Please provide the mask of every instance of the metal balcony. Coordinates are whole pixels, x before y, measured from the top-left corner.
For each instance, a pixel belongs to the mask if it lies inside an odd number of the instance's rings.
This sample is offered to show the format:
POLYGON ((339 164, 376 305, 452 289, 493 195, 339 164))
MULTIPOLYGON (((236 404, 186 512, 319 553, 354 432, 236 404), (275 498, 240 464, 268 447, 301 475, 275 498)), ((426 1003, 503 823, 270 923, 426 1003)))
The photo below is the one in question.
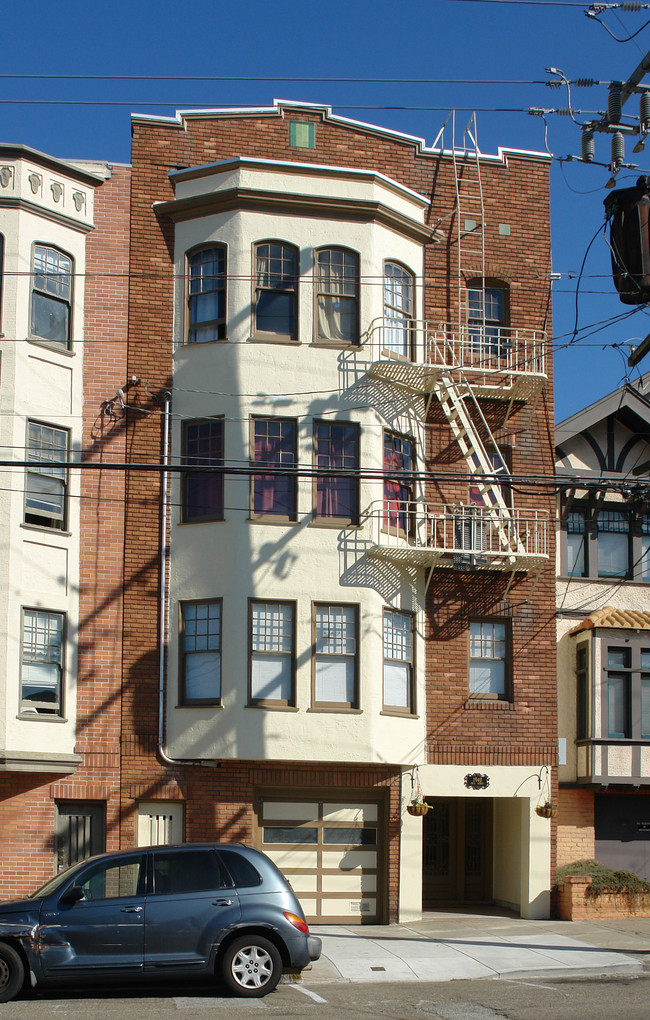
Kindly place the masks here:
POLYGON ((472 388, 476 396, 488 397, 493 399, 531 401, 536 399, 547 380, 545 361, 547 339, 545 332, 511 327, 471 324, 462 326, 426 321, 405 321, 381 317, 371 323, 365 343, 370 359, 370 374, 376 378, 404 387, 416 393, 430 393, 443 372, 462 388, 472 388))
POLYGON ((449 568, 461 571, 491 570, 538 572, 548 559, 548 540, 549 516, 547 511, 515 508, 507 512, 497 507, 450 505, 429 506, 421 502, 389 500, 373 502, 365 515, 370 525, 372 556, 397 562, 431 568, 449 568))

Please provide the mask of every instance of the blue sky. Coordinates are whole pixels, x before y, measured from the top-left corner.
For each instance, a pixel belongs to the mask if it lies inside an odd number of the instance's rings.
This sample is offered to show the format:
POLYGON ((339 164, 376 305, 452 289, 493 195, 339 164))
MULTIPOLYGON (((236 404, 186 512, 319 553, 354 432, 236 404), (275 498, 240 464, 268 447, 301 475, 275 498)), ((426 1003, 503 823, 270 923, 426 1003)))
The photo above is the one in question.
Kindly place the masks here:
MULTIPOLYGON (((594 19, 584 16, 589 4, 459 0, 331 0, 326 6, 286 0, 227 3, 114 1, 109 6, 69 1, 59 6, 35 0, 26 8, 7 4, 3 10, 3 61, 0 70, 1 140, 22 143, 63 158, 130 161, 130 112, 168 114, 195 106, 268 105, 276 98, 327 103, 339 114, 420 136, 432 144, 452 107, 477 111, 479 147, 493 153, 500 146, 545 150, 545 122, 520 110, 568 107, 567 90, 546 87, 548 66, 561 69, 569 79, 626 80, 650 45, 650 24, 634 40, 619 44, 594 19), (189 77, 227 78, 213 82, 182 80, 189 77), (103 80, 41 76, 108 76, 103 80), (118 80, 109 76, 146 76, 148 80, 118 80), (460 84, 467 79, 508 84, 460 84), (386 79, 420 79, 417 83, 386 79)), ((554 272, 563 274, 553 285, 557 421, 621 385, 627 373, 627 342, 637 343, 650 332, 649 314, 643 307, 621 321, 611 321, 628 310, 617 298, 609 275, 609 253, 601 232, 590 249, 579 288, 576 341, 568 348, 576 319, 576 278, 590 241, 602 226, 607 168, 554 160, 552 170, 552 228, 554 272)), ((548 146, 556 158, 580 152, 580 130, 568 116, 548 116, 548 146)), ((579 123, 606 107, 607 84, 572 90, 579 123)), ((643 27, 650 10, 637 14, 610 12, 600 20, 622 39, 643 27)), ((625 157, 639 168, 619 172, 619 186, 630 186, 640 174, 650 174, 650 153, 632 156, 629 140, 625 157)), ((596 160, 609 161, 609 137, 596 137, 596 160)), ((631 98, 624 112, 638 116, 638 99, 631 98)), ((470 112, 458 112, 457 121, 464 127, 470 112)), ((650 355, 640 367, 650 370, 650 355)))

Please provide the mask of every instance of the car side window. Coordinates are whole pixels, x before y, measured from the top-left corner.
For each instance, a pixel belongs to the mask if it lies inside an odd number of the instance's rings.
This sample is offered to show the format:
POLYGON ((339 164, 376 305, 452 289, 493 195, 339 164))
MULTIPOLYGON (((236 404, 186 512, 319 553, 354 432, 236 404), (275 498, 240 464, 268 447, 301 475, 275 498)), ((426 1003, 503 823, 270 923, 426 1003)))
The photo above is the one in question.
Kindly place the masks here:
POLYGON ((93 901, 142 895, 143 857, 138 857, 119 861, 106 861, 102 862, 83 874, 82 879, 79 884, 84 893, 83 900, 93 901))
POLYGON ((154 879, 154 894, 160 895, 171 894, 185 894, 232 887, 233 883, 226 869, 223 868, 214 851, 207 850, 163 851, 154 853, 153 875, 154 879))
POLYGON ((240 888, 251 887, 260 885, 262 881, 261 877, 255 868, 245 857, 231 850, 219 850, 219 854, 231 875, 235 885, 240 888))

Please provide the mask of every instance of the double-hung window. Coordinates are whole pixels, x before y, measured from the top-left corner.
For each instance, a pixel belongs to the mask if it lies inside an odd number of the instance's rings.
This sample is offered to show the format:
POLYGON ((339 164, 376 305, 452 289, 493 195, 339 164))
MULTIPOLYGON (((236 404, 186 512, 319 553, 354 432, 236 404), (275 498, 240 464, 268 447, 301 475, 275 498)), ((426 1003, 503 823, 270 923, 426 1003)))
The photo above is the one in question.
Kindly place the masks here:
POLYGON ((33 251, 31 314, 30 319, 30 336, 35 339, 69 348, 71 335, 72 279, 72 261, 70 257, 57 249, 36 244, 33 251))
POLYGON ((28 466, 26 470, 24 522, 48 528, 64 529, 66 525, 67 470, 65 466, 68 456, 69 434, 67 430, 44 424, 30 421, 27 427, 27 456, 28 466))
MULTIPOLYGON (((290 419, 268 418, 254 418, 251 426, 252 430, 253 464, 254 468, 267 467, 275 469, 294 468, 296 464, 296 422, 290 419)), ((256 470, 252 477, 252 511, 255 517, 281 518, 290 521, 296 521, 296 477, 292 474, 258 474, 256 470)))
POLYGON ((602 577, 620 577, 624 578, 628 576, 630 564, 630 523, 628 514, 615 511, 607 511, 601 510, 598 515, 598 575, 602 577))
POLYGON ((293 340, 297 340, 298 312, 298 251, 294 246, 281 242, 266 242, 255 245, 255 293, 254 297, 255 335, 261 338, 293 340))
POLYGON ((182 462, 184 470, 182 477, 182 521, 188 523, 223 519, 224 512, 223 501, 223 472, 209 469, 223 467, 223 437, 224 427, 223 420, 219 418, 184 422, 182 436, 182 462))
POLYGON ((222 245, 200 249, 188 256, 188 303, 189 307, 188 326, 188 343, 202 343, 224 339, 226 335, 226 250, 222 245))
POLYGON ((22 614, 21 684, 20 712, 49 715, 62 715, 65 617, 63 613, 24 608, 22 614))
POLYGON ((469 630, 469 696, 503 699, 507 698, 508 672, 508 647, 506 623, 487 620, 470 621, 469 630))
POLYGON ((315 455, 317 475, 315 485, 316 519, 334 519, 338 523, 358 524, 358 502, 359 430, 357 424, 343 423, 317 422, 315 426, 315 455), (333 472, 327 474, 319 472, 333 472))
POLYGON ((387 262, 384 267, 384 348, 405 358, 413 358, 412 341, 414 309, 414 279, 412 274, 397 263, 387 262))
POLYGON ((385 609, 383 619, 383 705, 386 710, 412 713, 414 704, 413 677, 413 619, 412 614, 385 609))
POLYGON ((631 732, 631 662, 631 648, 625 647, 607 646, 607 654, 606 680, 607 686, 608 725, 608 736, 612 738, 631 738, 631 732))
POLYGON ((206 601, 189 602, 181 604, 181 700, 182 704, 219 703, 221 698, 222 601, 219 599, 206 601))
POLYGON ((321 706, 358 708, 358 636, 357 607, 348 605, 315 604, 314 609, 313 625, 314 629, 314 705, 321 706))
POLYGON ((254 600, 250 602, 250 703, 288 706, 294 704, 295 642, 295 607, 293 603, 254 600))
POLYGON ((349 343, 359 342, 359 256, 355 253, 343 248, 328 248, 317 251, 317 336, 319 340, 335 341, 349 343))
POLYGON ((492 286, 485 286, 481 280, 470 283, 468 290, 468 324, 470 348, 479 361, 485 358, 505 356, 510 346, 507 334, 508 311, 507 304, 507 291, 503 288, 492 286))
POLYGON ((413 444, 411 439, 392 432, 384 431, 384 526, 392 531, 396 530, 406 535, 411 533, 413 522, 413 481, 411 472, 413 471, 413 444))

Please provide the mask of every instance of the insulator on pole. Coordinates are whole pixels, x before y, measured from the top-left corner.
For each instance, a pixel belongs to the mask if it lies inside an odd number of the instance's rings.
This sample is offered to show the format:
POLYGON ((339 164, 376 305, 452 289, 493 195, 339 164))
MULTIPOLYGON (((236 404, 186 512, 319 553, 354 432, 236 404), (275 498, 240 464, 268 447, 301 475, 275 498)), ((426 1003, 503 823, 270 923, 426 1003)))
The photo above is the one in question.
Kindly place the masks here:
POLYGON ((581 137, 581 152, 582 158, 585 162, 589 163, 593 161, 595 154, 595 149, 594 132, 590 129, 583 129, 581 137))
POLYGON ((650 92, 642 92, 640 99, 640 127, 642 131, 647 131, 650 127, 650 92))
POLYGON ((616 131, 612 136, 611 148, 612 162, 612 166, 619 167, 624 163, 625 157, 625 149, 624 138, 621 132, 616 131))
POLYGON ((619 83, 613 83, 609 88, 607 113, 610 123, 615 124, 620 123, 622 109, 621 88, 619 83))

